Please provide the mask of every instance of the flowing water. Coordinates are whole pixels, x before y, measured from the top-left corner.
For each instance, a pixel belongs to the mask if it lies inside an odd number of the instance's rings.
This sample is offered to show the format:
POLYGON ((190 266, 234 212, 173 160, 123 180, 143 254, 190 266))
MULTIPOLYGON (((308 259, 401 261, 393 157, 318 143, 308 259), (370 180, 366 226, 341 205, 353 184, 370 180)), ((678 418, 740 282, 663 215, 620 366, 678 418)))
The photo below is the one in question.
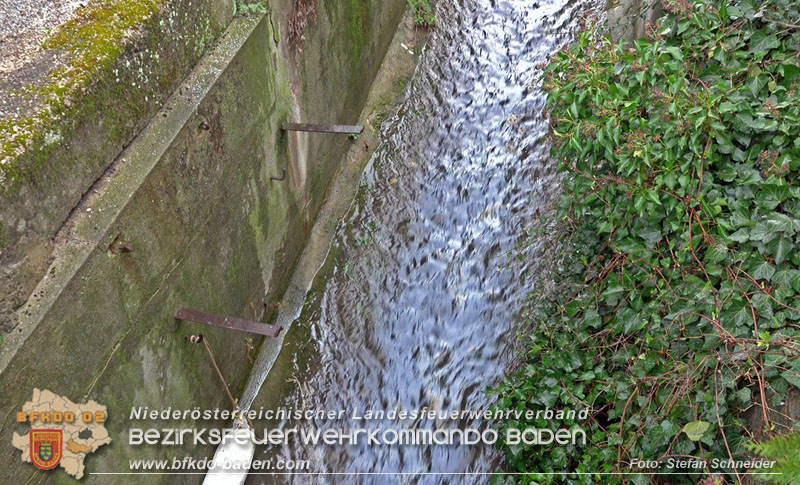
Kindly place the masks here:
MULTIPOLYGON (((531 286, 523 277, 526 262, 515 257, 539 207, 549 202, 548 193, 556 184, 555 168, 547 156, 545 102, 537 86, 542 62, 571 37, 590 2, 583 0, 468 0, 438 3, 438 26, 432 31, 403 105, 382 128, 382 141, 364 175, 363 186, 353 210, 342 223, 326 265, 295 326, 294 391, 284 398, 282 406, 355 411, 393 409, 482 410, 492 402, 485 389, 500 382, 513 356, 516 317, 531 286)), ((401 475, 318 475, 318 481, 353 483, 422 482, 428 483, 475 482, 475 477, 423 473, 485 473, 497 469, 500 459, 493 446, 381 446, 367 445, 302 447, 299 443, 282 451, 290 457, 310 459, 313 472, 405 473, 401 475)), ((348 418, 298 423, 307 428, 487 428, 490 424, 477 419, 449 420, 388 420, 359 423, 348 418)))

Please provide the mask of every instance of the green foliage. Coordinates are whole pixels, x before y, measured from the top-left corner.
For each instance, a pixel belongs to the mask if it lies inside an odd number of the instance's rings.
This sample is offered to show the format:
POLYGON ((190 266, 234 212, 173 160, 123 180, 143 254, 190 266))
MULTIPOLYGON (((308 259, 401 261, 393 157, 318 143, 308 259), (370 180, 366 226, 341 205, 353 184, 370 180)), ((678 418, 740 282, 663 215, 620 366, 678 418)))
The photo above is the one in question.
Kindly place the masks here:
POLYGON ((266 14, 268 10, 265 0, 256 1, 251 3, 251 0, 235 0, 234 5, 234 15, 259 15, 266 14))
POLYGON ((435 26, 437 22, 430 0, 408 0, 408 4, 412 11, 414 17, 414 21, 417 26, 427 28, 435 26))
POLYGON ((773 470, 781 475, 776 477, 775 481, 781 483, 796 483, 800 482, 800 432, 793 432, 793 433, 777 437, 763 443, 748 446, 749 449, 768 459, 776 460, 778 466, 773 470))
MULTIPOLYGON (((510 472, 627 472, 632 458, 659 460, 678 455, 704 460, 747 457, 747 421, 761 423, 765 408, 779 410, 790 387, 800 388, 799 332, 800 308, 800 107, 800 29, 787 20, 800 18, 798 6, 788 1, 696 2, 672 0, 663 3, 669 13, 653 29, 649 38, 618 46, 590 27, 575 43, 556 55, 545 71, 544 88, 549 96, 554 156, 563 161, 565 191, 557 211, 570 230, 553 292, 533 298, 524 314, 531 327, 524 335, 528 349, 524 368, 496 389, 499 409, 590 408, 594 411, 588 422, 505 421, 504 428, 581 426, 592 441, 586 446, 503 446, 510 472)), ((617 476, 602 481, 647 483, 646 476, 617 476)), ((768 421, 759 425, 767 435, 788 430, 768 421)), ((595 483, 600 477, 571 475, 575 483, 595 483)), ((567 480, 567 475, 552 477, 531 475, 529 480, 567 480)), ((736 481, 734 469, 712 470, 736 481)))

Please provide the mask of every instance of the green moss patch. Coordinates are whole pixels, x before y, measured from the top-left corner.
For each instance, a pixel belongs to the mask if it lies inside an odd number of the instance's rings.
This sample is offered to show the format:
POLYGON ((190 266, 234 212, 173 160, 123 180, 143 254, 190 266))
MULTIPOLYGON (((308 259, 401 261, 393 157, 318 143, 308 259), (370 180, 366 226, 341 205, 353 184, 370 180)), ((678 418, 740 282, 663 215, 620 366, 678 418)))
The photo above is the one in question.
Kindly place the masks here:
POLYGON ((44 85, 26 87, 15 95, 35 98, 41 101, 35 112, 7 118, 0 122, 0 181, 8 180, 12 181, 24 174, 21 167, 15 167, 15 161, 32 146, 41 145, 46 149, 31 165, 35 165, 39 158, 47 158, 49 142, 59 131, 59 125, 75 111, 75 96, 85 93, 98 73, 110 71, 125 50, 126 41, 136 27, 144 23, 156 13, 165 0, 96 0, 80 10, 75 18, 61 26, 44 44, 44 48, 62 50, 69 53, 68 65, 53 70, 44 85))

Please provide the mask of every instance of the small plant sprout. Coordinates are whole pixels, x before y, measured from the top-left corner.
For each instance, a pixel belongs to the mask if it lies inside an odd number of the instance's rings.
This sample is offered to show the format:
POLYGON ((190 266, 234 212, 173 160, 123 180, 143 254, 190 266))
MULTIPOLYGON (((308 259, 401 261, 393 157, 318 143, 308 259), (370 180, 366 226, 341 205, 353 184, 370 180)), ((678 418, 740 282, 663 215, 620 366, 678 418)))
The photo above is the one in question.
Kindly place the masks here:
POLYGON ((424 28, 429 28, 435 26, 437 22, 434 12, 429 0, 408 0, 409 7, 411 8, 415 25, 424 28))

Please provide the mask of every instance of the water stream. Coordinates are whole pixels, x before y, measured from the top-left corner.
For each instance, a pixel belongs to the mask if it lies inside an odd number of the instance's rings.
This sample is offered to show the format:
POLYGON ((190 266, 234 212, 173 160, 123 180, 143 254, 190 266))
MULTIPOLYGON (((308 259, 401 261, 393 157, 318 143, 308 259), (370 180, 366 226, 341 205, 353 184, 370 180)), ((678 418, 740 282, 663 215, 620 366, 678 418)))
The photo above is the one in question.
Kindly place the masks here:
MULTIPOLYGON (((539 64, 571 37, 590 2, 586 0, 468 0, 438 4, 438 26, 432 31, 402 107, 382 128, 382 141, 364 175, 361 190, 353 210, 341 224, 326 265, 320 273, 289 339, 294 383, 278 402, 281 406, 348 410, 348 419, 278 423, 287 427, 352 428, 356 426, 406 428, 468 427, 487 428, 481 420, 402 420, 355 423, 349 417, 353 411, 427 408, 444 410, 485 409, 491 403, 484 390, 500 381, 513 356, 516 317, 530 285, 522 276, 526 262, 515 257, 538 209, 549 201, 547 193, 556 185, 555 168, 547 156, 545 102, 538 89, 539 64)), ((500 458, 491 446, 303 446, 296 444, 283 450, 260 450, 256 452, 310 459, 313 472, 406 473, 389 478, 385 475, 321 475, 317 481, 343 483, 458 483, 457 476, 422 474, 496 471, 500 458)), ((269 482, 276 477, 251 476, 248 483, 269 482)), ((295 477, 302 484, 311 480, 295 477)))

